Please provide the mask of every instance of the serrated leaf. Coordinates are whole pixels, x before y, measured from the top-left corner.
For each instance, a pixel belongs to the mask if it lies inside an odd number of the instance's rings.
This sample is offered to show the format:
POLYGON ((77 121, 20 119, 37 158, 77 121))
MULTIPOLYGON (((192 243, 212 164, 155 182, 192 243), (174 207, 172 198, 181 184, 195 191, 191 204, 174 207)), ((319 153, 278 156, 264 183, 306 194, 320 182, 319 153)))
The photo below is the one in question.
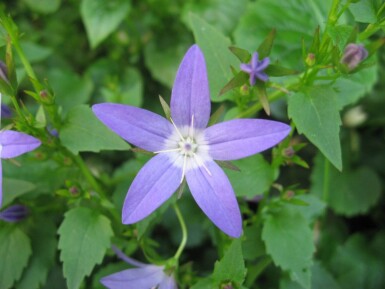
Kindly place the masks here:
POLYGON ((214 101, 223 101, 232 97, 230 93, 225 94, 219 97, 220 89, 233 77, 230 66, 239 67, 239 63, 236 58, 228 49, 231 44, 230 40, 205 21, 196 15, 191 13, 190 16, 191 25, 196 42, 202 50, 204 54, 206 62, 210 88, 211 99, 214 101))
POLYGON ((0 254, 1 258, 0 267, 0 288, 5 289, 11 288, 14 282, 20 278, 23 271, 28 262, 28 260, 32 252, 29 238, 25 233, 15 226, 7 224, 2 222, 0 225, 0 254))
POLYGON ((76 154, 82 151, 87 151, 98 152, 102 150, 127 150, 131 147, 117 135, 110 130, 99 121, 88 106, 84 105, 80 105, 70 110, 64 123, 59 135, 62 142, 69 150, 76 154))
POLYGON ((300 214, 293 209, 283 205, 278 212, 271 213, 266 216, 262 232, 262 238, 265 243, 267 252, 271 255, 275 264, 285 270, 290 271, 292 278, 307 286, 305 287, 310 287, 310 279, 309 270, 312 264, 312 256, 315 249, 313 242, 313 235, 306 219, 300 214))
POLYGON ((25 270, 21 278, 16 287, 18 289, 36 289, 41 288, 41 286, 45 284, 48 274, 55 260, 55 256, 57 243, 56 238, 56 228, 52 221, 43 219, 39 219, 32 233, 32 246, 33 254, 28 264, 28 270, 25 270), (40 225, 44 222, 44 226, 40 225))
POLYGON ((231 170, 226 170, 226 173, 229 178, 232 185, 237 196, 243 197, 245 196, 251 198, 257 195, 261 195, 268 190, 274 180, 274 169, 270 165, 263 157, 264 156, 258 154, 253 156, 239 160, 233 161, 232 162, 235 166, 239 168, 240 172, 231 170))
POLYGON ((303 133, 330 161, 337 169, 342 170, 342 165, 341 148, 339 134, 340 126, 341 122, 336 99, 337 97, 333 89, 328 86, 315 86, 305 90, 304 92, 297 92, 289 97, 288 106, 288 112, 289 116, 294 121, 299 133, 303 133))
POLYGON ((243 257, 242 251, 241 240, 239 239, 235 239, 226 251, 224 257, 219 261, 215 263, 214 272, 212 276, 220 285, 221 282, 228 281, 234 282, 235 284, 240 285, 243 283, 246 274, 246 270, 243 257))
POLYGON ((379 177, 371 168, 363 166, 355 170, 347 168, 341 173, 332 167, 330 167, 325 171, 326 160, 320 155, 318 155, 315 160, 315 166, 311 178, 312 182, 311 193, 316 195, 330 206, 335 212, 348 216, 352 216, 367 212, 378 200, 381 194, 381 183, 379 177), (325 176, 329 180, 325 184, 325 176))
POLYGON ((58 231, 60 236, 59 243, 59 249, 61 250, 60 259, 63 263, 63 270, 69 289, 75 289, 79 288, 85 276, 89 275, 96 264, 99 264, 102 260, 106 251, 110 246, 110 240, 113 235, 110 222, 107 218, 96 211, 86 208, 79 207, 69 211, 65 214, 65 218, 58 231))
POLYGON ((124 0, 111 0, 107 1, 99 0, 82 0, 80 9, 83 22, 84 22, 87 33, 88 38, 90 42, 92 48, 94 48, 100 44, 105 38, 113 32, 124 19, 129 11, 130 7, 130 1, 124 0))

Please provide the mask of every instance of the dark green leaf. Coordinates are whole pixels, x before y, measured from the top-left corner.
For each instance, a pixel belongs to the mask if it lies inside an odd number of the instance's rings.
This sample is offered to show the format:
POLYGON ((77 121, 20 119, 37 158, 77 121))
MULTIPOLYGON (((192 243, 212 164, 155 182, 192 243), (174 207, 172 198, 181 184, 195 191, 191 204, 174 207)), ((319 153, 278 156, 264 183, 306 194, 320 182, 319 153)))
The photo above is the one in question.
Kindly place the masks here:
POLYGON ((247 83, 248 83, 248 81, 249 75, 246 73, 242 71, 241 71, 235 76, 223 87, 219 93, 219 96, 221 96, 226 93, 233 89, 241 86, 247 83))
POLYGON ((342 170, 342 165, 341 148, 339 134, 340 126, 341 122, 337 105, 337 96, 333 89, 328 86, 314 86, 303 92, 298 92, 290 96, 289 95, 288 108, 288 113, 295 123, 299 133, 303 133, 313 144, 317 146, 320 150, 330 161, 334 166, 340 170, 342 170))
POLYGON ((291 75, 298 74, 299 72, 299 71, 284 67, 278 65, 270 64, 265 70, 264 72, 270 76, 274 77, 291 75))
POLYGON ((251 55, 247 50, 239 48, 234 46, 230 46, 229 48, 232 53, 239 59, 241 63, 248 63, 250 61, 251 57, 251 55))
POLYGON ((259 55, 259 59, 264 59, 264 58, 269 56, 271 52, 276 34, 276 29, 272 29, 260 45, 257 50, 259 55))
POLYGON ((59 7, 61 3, 61 0, 23 0, 29 7, 31 9, 36 12, 44 14, 47 14, 55 12, 59 7))
POLYGON ((102 124, 96 117, 88 106, 84 105, 80 105, 70 110, 68 114, 65 122, 60 132, 60 138, 63 144, 64 145, 75 154, 82 151, 89 151, 98 152, 102 150, 127 150, 131 147, 118 136, 102 124))
POLYGON ((96 264, 101 262, 107 249, 110 247, 110 239, 113 235, 110 222, 105 216, 99 214, 97 211, 86 208, 79 207, 71 210, 65 214, 65 218, 58 231, 60 236, 59 247, 61 251, 60 258, 63 263, 63 271, 67 281, 68 289, 75 289, 79 288, 85 276, 89 275, 96 264))
POLYGON ((0 254, 1 258, 0 267, 0 289, 7 289, 11 288, 14 282, 18 280, 21 276, 23 270, 26 266, 29 258, 32 252, 29 238, 25 234, 25 233, 15 226, 2 222, 0 222, 0 254))
POLYGON ((4 178, 3 181, 3 195, 2 206, 6 206, 12 202, 13 200, 19 196, 29 192, 35 189, 36 186, 31 182, 30 182, 8 178, 4 178))

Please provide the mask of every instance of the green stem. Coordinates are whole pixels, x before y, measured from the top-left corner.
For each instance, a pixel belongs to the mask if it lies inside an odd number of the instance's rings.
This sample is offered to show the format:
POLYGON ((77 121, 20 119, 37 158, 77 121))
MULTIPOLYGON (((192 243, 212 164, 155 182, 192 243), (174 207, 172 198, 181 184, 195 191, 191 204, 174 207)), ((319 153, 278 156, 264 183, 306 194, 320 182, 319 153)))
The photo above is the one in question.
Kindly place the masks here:
POLYGON ((173 205, 173 207, 175 212, 177 216, 181 226, 182 232, 182 240, 176 253, 174 256, 174 259, 178 260, 186 245, 187 241, 187 229, 182 215, 179 208, 175 202, 173 205))
POLYGON ((323 199, 326 203, 328 201, 329 195, 329 181, 330 167, 330 163, 325 157, 324 164, 324 171, 323 188, 323 199))

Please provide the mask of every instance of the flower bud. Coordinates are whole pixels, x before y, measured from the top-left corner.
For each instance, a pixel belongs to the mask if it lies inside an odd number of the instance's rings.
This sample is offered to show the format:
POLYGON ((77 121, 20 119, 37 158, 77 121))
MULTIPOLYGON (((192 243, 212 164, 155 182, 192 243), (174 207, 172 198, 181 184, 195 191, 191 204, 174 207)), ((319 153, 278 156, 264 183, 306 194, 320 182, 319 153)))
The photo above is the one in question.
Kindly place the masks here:
POLYGON ((7 105, 3 104, 1 104, 1 112, 0 114, 1 118, 8 118, 12 117, 12 113, 10 109, 7 105))
POLYGON ((368 55, 368 51, 361 45, 351 43, 346 46, 345 50, 340 62, 348 67, 349 70, 352 70, 357 67, 359 63, 363 61, 368 55))
POLYGON ((14 205, 5 209, 4 211, 0 212, 0 219, 10 223, 13 223, 18 222, 24 219, 28 216, 28 208, 22 205, 14 205))
POLYGON ((282 151, 283 156, 287 157, 288 158, 292 158, 294 156, 295 152, 295 151, 292 146, 290 146, 286 148, 282 151))
POLYGON ((307 56, 305 61, 307 65, 311 67, 312 66, 315 64, 315 54, 313 53, 309 53, 307 56))
POLYGON ((240 88, 240 92, 242 96, 243 95, 245 96, 249 94, 249 86, 245 84, 246 85, 242 85, 240 88))

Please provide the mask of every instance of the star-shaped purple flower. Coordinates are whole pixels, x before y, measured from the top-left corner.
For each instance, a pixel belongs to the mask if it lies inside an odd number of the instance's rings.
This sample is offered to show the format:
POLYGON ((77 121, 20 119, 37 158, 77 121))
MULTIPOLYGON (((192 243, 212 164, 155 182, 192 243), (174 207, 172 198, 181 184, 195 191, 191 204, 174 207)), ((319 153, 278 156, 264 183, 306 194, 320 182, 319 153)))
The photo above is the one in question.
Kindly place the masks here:
POLYGON ((240 64, 240 69, 250 75, 249 81, 251 86, 255 85, 256 81, 257 78, 264 82, 268 81, 268 77, 264 71, 270 63, 270 59, 266 56, 263 60, 259 61, 259 57, 258 52, 254 52, 252 56, 252 58, 250 64, 246 64, 244 63, 240 64))
POLYGON ((125 254, 115 247, 113 247, 114 251, 115 251, 119 258, 131 265, 132 265, 138 268, 129 269, 104 277, 100 281, 103 285, 110 289, 124 289, 128 288, 139 289, 148 289, 152 288, 167 289, 178 289, 177 285, 173 276, 167 275, 164 271, 164 266, 160 266, 147 264, 142 263, 128 257, 125 254))
POLYGON ((156 154, 140 171, 129 188, 123 207, 122 220, 124 224, 131 224, 139 221, 148 216, 170 197, 177 189, 185 178, 192 194, 198 205, 214 224, 230 236, 239 237, 242 232, 242 219, 235 195, 228 179, 224 172, 214 160, 226 161, 240 159, 257 153, 272 147, 288 135, 290 129, 288 125, 274 121, 251 119, 236 119, 211 126, 206 129, 210 116, 210 98, 208 81, 204 57, 198 46, 194 45, 188 50, 178 70, 172 91, 171 104, 171 122, 160 116, 144 109, 118 104, 107 103, 94 105, 93 110, 97 117, 112 130, 124 139, 138 147, 156 154))
POLYGON ((41 142, 37 139, 29 135, 22 133, 10 130, 6 130, 4 131, 0 131, 0 206, 1 208, 2 196, 2 170, 1 159, 7 159, 16 157, 25 153, 33 150, 40 146, 41 142))

